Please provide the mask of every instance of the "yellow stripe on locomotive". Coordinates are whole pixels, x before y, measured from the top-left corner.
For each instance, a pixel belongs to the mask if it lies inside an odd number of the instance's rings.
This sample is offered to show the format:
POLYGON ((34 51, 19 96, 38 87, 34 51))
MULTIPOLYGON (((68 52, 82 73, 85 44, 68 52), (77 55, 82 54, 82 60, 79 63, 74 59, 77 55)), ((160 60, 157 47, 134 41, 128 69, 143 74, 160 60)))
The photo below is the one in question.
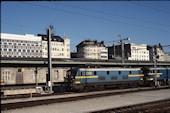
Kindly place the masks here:
POLYGON ((74 78, 78 79, 82 79, 89 78, 98 78, 98 76, 77 76, 74 78))

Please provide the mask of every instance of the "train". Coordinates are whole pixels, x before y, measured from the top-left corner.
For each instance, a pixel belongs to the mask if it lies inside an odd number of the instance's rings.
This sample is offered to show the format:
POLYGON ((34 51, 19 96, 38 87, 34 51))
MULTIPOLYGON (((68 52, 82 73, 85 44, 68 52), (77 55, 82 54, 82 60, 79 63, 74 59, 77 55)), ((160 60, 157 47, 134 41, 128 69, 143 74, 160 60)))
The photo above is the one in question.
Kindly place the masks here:
MULTIPOLYGON (((127 86, 131 87, 138 86, 149 86, 154 85, 154 79, 155 77, 154 68, 146 68, 148 67, 140 68, 131 68, 109 67, 101 67, 96 68, 88 67, 84 68, 76 67, 53 67, 52 70, 52 81, 53 85, 60 85, 64 86, 66 90, 73 90, 92 89, 97 88, 101 89, 105 87, 118 87, 127 86)), ((36 85, 36 82, 39 86, 41 85, 45 86, 46 84, 46 75, 48 71, 47 67, 36 67, 38 68, 32 67, 2 67, 1 70, 1 86, 5 87, 8 86, 19 86, 17 85, 23 86, 36 85)), ((158 67, 156 68, 157 72, 157 76, 158 84, 161 85, 170 85, 170 67, 158 67)))
POLYGON ((156 81, 157 85, 170 85, 170 68, 156 68, 157 72, 155 78, 155 68, 152 68, 145 67, 141 68, 73 68, 67 71, 67 74, 65 80, 67 90, 71 91, 80 90, 93 89, 98 88, 96 89, 101 89, 109 87, 130 87, 149 86, 154 86, 155 84, 155 79, 157 79, 156 81))

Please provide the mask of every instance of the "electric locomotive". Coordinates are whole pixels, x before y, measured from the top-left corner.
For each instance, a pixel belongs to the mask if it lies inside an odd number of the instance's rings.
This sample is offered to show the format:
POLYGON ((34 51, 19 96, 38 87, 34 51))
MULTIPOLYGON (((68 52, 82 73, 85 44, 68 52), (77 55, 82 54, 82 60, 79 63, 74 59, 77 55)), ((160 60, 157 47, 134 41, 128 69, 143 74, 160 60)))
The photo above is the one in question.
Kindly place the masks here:
MULTIPOLYGON (((126 86, 134 87, 142 86, 150 86, 154 85, 154 81, 155 77, 154 68, 75 68, 67 71, 67 75, 65 79, 66 87, 69 90, 79 90, 86 89, 111 87, 126 86)), ((156 77, 157 75, 158 84, 160 81, 161 85, 166 85, 170 80, 170 69, 168 68, 157 68, 157 72, 156 77)))

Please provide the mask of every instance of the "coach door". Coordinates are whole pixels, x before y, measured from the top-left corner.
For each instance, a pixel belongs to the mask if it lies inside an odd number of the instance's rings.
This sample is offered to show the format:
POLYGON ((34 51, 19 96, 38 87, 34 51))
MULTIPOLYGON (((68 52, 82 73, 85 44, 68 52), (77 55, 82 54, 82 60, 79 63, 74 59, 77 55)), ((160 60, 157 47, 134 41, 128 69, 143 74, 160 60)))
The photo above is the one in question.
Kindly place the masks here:
POLYGON ((23 84, 23 74, 22 69, 18 69, 16 73, 16 84, 23 84))

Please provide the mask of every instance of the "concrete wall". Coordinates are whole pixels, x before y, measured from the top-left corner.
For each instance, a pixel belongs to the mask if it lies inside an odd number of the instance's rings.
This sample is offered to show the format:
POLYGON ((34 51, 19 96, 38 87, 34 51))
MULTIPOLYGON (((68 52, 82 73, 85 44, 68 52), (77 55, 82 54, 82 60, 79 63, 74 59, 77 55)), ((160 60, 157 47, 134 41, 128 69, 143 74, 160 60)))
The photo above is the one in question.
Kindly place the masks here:
MULTIPOLYGON (((1 70, 1 78, 5 78, 0 81, 6 84, 16 84, 16 77, 18 73, 22 74, 23 76, 23 81, 20 82, 24 84, 31 84, 36 83, 35 68, 22 67, 22 68, 20 67, 16 68, 6 67, 2 67, 1 70)), ((71 68, 56 67, 54 68, 52 68, 52 82, 56 82, 54 83, 60 82, 64 82, 64 77, 66 77, 66 73, 68 69, 69 69, 71 68)), ((45 83, 46 81, 46 74, 48 71, 48 69, 44 67, 42 68, 43 67, 38 67, 37 70, 38 70, 37 73, 37 79, 38 83, 45 83)))

